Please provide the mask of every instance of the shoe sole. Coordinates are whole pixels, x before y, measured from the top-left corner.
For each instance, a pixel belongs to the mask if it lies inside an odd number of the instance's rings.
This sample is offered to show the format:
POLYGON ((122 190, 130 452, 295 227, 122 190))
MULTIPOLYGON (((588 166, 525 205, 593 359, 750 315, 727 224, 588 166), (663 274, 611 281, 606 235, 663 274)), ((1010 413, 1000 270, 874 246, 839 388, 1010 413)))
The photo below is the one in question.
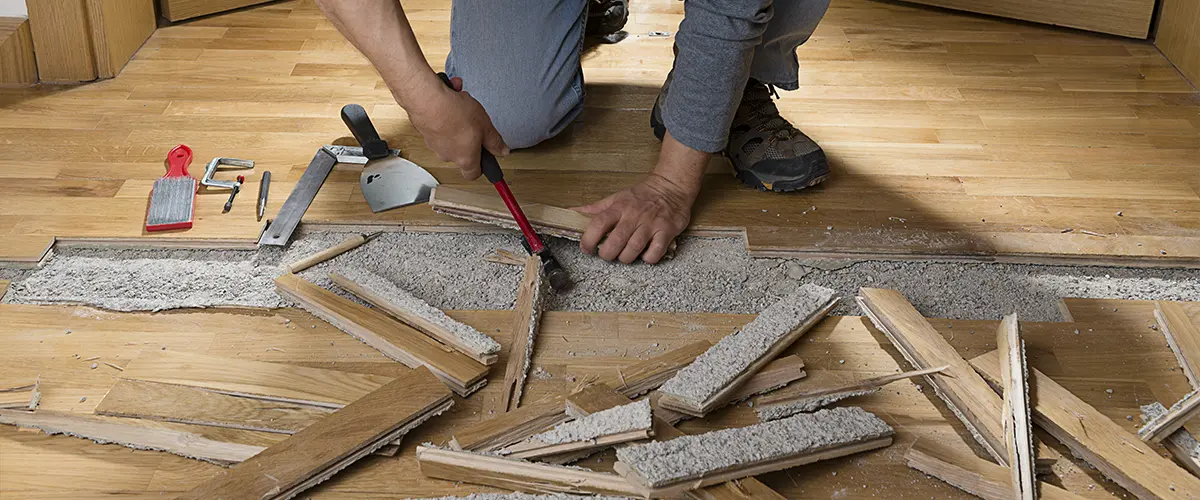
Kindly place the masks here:
POLYGON ((818 185, 828 179, 830 171, 826 162, 825 168, 821 169, 818 175, 792 179, 786 179, 766 180, 761 178, 749 171, 735 168, 735 177, 747 186, 763 191, 768 191, 780 193, 797 191, 818 185))

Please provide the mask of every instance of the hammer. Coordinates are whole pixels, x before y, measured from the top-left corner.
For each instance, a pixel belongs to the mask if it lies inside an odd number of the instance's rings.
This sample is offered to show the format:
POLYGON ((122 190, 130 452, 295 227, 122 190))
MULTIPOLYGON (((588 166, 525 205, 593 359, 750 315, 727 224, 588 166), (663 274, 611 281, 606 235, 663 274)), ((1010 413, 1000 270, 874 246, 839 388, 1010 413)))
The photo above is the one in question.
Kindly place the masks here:
MULTIPOLYGON (((537 255, 541 258, 548 282, 555 291, 562 292, 567 290, 572 286, 572 282, 566 270, 558 261, 536 233, 517 202, 505 180, 504 175, 496 158, 485 148, 481 146, 481 170, 483 174, 494 186, 522 232, 524 246, 531 255, 537 255)), ((439 71, 438 75, 447 86, 453 89, 453 85, 449 76, 439 71)))

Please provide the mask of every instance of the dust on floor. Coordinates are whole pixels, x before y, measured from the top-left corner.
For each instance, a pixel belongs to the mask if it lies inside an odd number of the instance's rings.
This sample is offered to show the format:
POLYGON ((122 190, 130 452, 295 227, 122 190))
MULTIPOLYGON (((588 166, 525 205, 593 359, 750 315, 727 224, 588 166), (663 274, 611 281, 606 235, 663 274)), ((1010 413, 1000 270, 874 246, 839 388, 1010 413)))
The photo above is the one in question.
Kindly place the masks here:
MULTIPOLYGON (((1054 266, 944 262, 840 262, 750 258, 739 238, 684 238, 674 259, 655 265, 609 263, 581 252, 577 243, 555 239, 549 245, 577 283, 570 292, 552 295, 550 310, 756 313, 806 282, 832 288, 843 298, 832 314, 860 315, 852 299, 859 286, 894 288, 904 293, 925 316, 958 319, 995 319, 1014 311, 1027 321, 1061 321, 1056 305, 1059 297, 1080 297, 1200 301, 1200 270, 1054 266)), ((350 233, 330 231, 303 231, 290 247, 253 250, 184 250, 73 248, 58 249, 40 268, 21 272, 0 269, 0 275, 13 278, 5 303, 78 303, 119 311, 153 311, 176 308, 228 306, 275 307, 290 305, 275 293, 272 279, 283 272, 283 265, 344 240, 350 233)), ((327 275, 340 269, 367 269, 390 280, 439 309, 507 309, 512 307, 521 271, 518 267, 485 261, 483 257, 495 247, 521 253, 519 238, 514 232, 493 234, 389 232, 365 245, 300 274, 323 287, 335 288, 327 275)))

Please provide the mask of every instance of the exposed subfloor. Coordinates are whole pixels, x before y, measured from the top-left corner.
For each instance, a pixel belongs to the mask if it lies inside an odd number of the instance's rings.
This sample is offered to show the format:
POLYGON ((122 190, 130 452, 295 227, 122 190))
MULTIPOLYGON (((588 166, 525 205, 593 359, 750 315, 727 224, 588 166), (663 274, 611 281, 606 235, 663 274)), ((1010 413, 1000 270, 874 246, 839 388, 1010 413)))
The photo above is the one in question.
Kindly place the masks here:
MULTIPOLYGON (((577 283, 572 291, 552 295, 550 310, 756 313, 805 282, 833 288, 843 299, 832 314, 860 314, 851 297, 863 285, 901 290, 925 316, 959 319, 996 319, 1015 310, 1026 321, 1061 321, 1056 304, 1059 297, 1080 297, 1200 301, 1200 270, 1051 266, 946 262, 840 262, 750 258, 740 239, 682 239, 676 257, 657 265, 609 263, 581 252, 575 242, 553 240, 551 247, 577 283)), ((122 311, 224 306, 276 307, 290 305, 275 294, 273 279, 285 264, 342 241, 350 232, 304 231, 289 248, 252 250, 184 250, 77 248, 58 249, 37 269, 22 271, 0 268, 0 277, 14 280, 3 302, 18 303, 78 303, 122 311)), ((343 268, 365 268, 390 279, 436 307, 447 309, 511 309, 521 272, 520 267, 488 262, 482 258, 495 247, 522 252, 516 234, 388 232, 359 248, 301 273, 306 278, 331 289, 328 272, 343 268)))

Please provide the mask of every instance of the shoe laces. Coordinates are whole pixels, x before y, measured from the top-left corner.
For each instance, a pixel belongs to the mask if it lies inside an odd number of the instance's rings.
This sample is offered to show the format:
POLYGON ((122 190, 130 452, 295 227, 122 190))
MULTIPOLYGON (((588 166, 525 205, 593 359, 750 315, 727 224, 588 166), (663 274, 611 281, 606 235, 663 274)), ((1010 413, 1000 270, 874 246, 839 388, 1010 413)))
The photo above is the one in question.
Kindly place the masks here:
POLYGON ((774 141, 787 141, 800 134, 799 130, 781 116, 771 97, 780 98, 776 87, 750 78, 743 95, 741 105, 745 108, 746 124, 757 130, 769 133, 769 138, 774 141))

